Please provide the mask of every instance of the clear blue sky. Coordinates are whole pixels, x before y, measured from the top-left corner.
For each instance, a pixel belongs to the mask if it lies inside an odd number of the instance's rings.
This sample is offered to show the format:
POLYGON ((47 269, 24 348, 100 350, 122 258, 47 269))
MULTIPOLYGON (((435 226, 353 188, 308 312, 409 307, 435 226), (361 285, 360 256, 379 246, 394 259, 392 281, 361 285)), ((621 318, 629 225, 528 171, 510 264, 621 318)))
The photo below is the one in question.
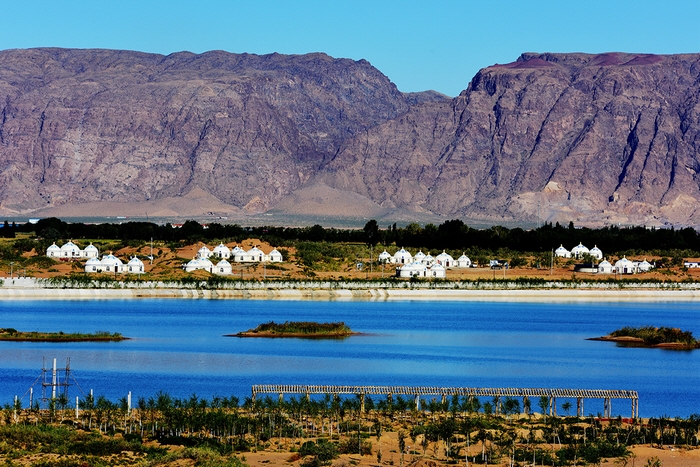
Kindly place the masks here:
POLYGON ((165 54, 185 50, 197 53, 217 49, 231 52, 300 54, 321 51, 335 57, 366 59, 388 76, 403 91, 436 90, 452 96, 457 95, 481 67, 513 61, 523 52, 599 52, 616 51, 666 54, 700 52, 700 0, 655 1, 601 0, 578 1, 564 0, 396 1, 336 0, 314 1, 216 0, 183 1, 24 0, 3 3, 0 13, 0 49, 40 47, 65 47, 126 49, 165 54))

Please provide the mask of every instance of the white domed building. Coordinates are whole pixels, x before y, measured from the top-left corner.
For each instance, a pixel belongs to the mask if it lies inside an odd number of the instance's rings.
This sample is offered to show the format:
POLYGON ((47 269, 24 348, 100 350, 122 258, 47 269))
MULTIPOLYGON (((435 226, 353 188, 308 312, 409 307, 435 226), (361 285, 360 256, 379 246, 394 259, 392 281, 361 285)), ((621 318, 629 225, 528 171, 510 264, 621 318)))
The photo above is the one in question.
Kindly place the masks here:
POLYGON ((604 257, 603 256, 602 250, 601 250, 595 245, 589 252, 590 256, 594 257, 595 259, 600 260, 604 257))
POLYGON ((453 266, 454 264, 454 260, 452 256, 448 254, 447 254, 444 249, 442 253, 441 253, 435 258, 437 263, 445 268, 448 268, 453 266))
POLYGON ((186 272, 192 272, 196 270, 205 270, 210 273, 214 270, 214 266, 212 262, 208 259, 199 258, 195 258, 190 261, 183 267, 186 272))
POLYGON ((110 253, 111 254, 104 255, 101 262, 102 266, 102 272, 116 272, 118 273, 124 271, 124 265, 122 261, 118 258, 110 253))
POLYGON ((203 259, 208 259, 212 254, 211 250, 205 245, 199 249, 197 253, 197 257, 203 259))
POLYGON ((578 243, 580 244, 571 249, 571 256, 577 259, 578 259, 582 258, 584 254, 590 254, 590 250, 581 243, 578 243))
POLYGON ((231 275, 232 273, 232 265, 225 259, 221 259, 214 267, 214 271, 213 269, 214 274, 221 275, 231 275))
POLYGON ((134 255, 126 265, 126 272, 134 274, 141 274, 145 272, 145 267, 143 262, 138 258, 134 255))
POLYGON ((60 258, 61 254, 61 248, 57 246, 55 242, 50 246, 48 247, 46 252, 46 256, 52 258, 60 258))
POLYGON ((257 246, 252 248, 246 252, 246 256, 249 258, 248 261, 255 262, 261 262, 265 260, 265 256, 264 251, 260 250, 257 246))
POLYGON ((440 264, 434 264, 428 268, 428 273, 429 277, 436 278, 445 278, 446 276, 446 268, 440 264))
POLYGON ((561 245, 555 250, 554 255, 557 257, 567 258, 571 258, 571 252, 561 245))
POLYGON ((601 274, 610 274, 614 273, 614 269, 612 264, 606 260, 602 260, 598 265, 598 273, 601 274))
POLYGON ((467 257, 463 252, 463 255, 459 257, 456 261, 456 266, 460 268, 468 268, 472 266, 472 262, 469 257, 467 257))
POLYGON ((95 247, 91 242, 88 246, 87 245, 83 251, 82 249, 82 256, 86 258, 98 258, 99 254, 99 251, 97 247, 95 247))
POLYGON ((222 243, 221 242, 218 246, 213 249, 212 255, 217 258, 222 259, 229 259, 231 256, 231 251, 227 246, 222 243))
POLYGON ((61 253, 61 258, 79 258, 82 256, 80 248, 75 244, 71 240, 60 247, 61 253))
POLYGON ((396 277, 406 278, 415 277, 427 277, 427 266, 419 262, 411 262, 400 267, 396 268, 396 277))
POLYGON ((409 264, 413 262, 413 259, 411 254, 406 250, 402 248, 396 252, 393 256, 393 260, 392 262, 399 264, 409 264))
POLYGON ((281 253, 276 249, 274 249, 267 255, 269 263, 270 262, 283 262, 283 257, 281 253))
POLYGON ((103 268, 101 261, 97 258, 89 258, 84 267, 85 272, 88 273, 93 273, 102 272, 103 268))
POLYGON ((446 278, 446 271, 444 267, 438 264, 435 264, 431 266, 427 266, 420 262, 412 262, 396 268, 396 277, 405 278, 417 277, 420 278, 446 278))
POLYGON ((624 255, 623 258, 617 261, 614 266, 615 271, 619 274, 632 274, 636 272, 636 268, 634 267, 634 263, 628 259, 624 255))
POLYGON ((643 261, 637 264, 637 268, 639 272, 649 272, 653 267, 653 265, 646 260, 646 257, 643 261))
POLYGON ((378 261, 381 263, 387 263, 391 262, 392 256, 393 255, 389 254, 385 249, 378 257, 378 261))
POLYGON ((428 254, 420 261, 425 265, 428 266, 430 266, 435 263, 435 259, 432 255, 428 254))
POLYGON ((419 252, 413 257, 413 261, 416 262, 421 262, 422 264, 422 261, 425 257, 426 256, 423 252, 419 250, 419 252))

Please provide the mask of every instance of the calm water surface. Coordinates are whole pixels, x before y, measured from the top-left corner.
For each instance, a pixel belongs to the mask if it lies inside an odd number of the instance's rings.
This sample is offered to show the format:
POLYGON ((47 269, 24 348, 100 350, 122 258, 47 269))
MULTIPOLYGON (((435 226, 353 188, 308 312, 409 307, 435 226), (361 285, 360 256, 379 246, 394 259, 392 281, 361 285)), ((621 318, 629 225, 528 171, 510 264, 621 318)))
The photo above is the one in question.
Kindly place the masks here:
MULTIPOLYGON (((583 388, 590 389, 632 389, 640 392, 640 416, 685 416, 700 412, 700 351, 675 351, 617 347, 614 343, 587 341, 587 337, 599 336, 626 325, 674 326, 700 333, 700 306, 692 303, 549 303, 298 301, 214 300, 166 300, 84 301, 0 301, 0 326, 32 331, 93 332, 99 330, 121 333, 134 339, 116 343, 26 343, 0 342, 0 403, 10 403, 15 394, 22 397, 40 375, 43 358, 58 358, 60 368, 70 356, 72 372, 81 389, 116 400, 132 390, 134 397, 150 397, 162 389, 175 396, 249 396, 252 384, 317 384, 583 388), (249 339, 222 337, 273 320, 343 321, 362 335, 341 340, 249 339)), ((614 414, 630 415, 629 401, 613 401, 614 414)), ((586 401, 586 413, 603 412, 602 401, 586 401)), ((72 397, 81 393, 73 386, 72 397)))

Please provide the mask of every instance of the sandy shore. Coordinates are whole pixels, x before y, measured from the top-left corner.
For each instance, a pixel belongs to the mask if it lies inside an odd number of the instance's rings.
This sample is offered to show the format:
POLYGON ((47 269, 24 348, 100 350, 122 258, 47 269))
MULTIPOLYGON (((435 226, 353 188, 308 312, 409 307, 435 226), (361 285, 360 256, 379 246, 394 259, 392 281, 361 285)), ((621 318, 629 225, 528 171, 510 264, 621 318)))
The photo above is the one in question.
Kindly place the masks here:
POLYGON ((378 301, 404 301, 409 300, 438 301, 543 302, 674 302, 682 301, 689 302, 700 300, 700 291, 695 290, 613 289, 572 289, 498 290, 406 289, 315 289, 311 288, 293 289, 204 290, 196 289, 145 288, 103 289, 69 289, 0 287, 0 300, 99 300, 153 298, 198 299, 246 299, 269 300, 355 300, 378 301))

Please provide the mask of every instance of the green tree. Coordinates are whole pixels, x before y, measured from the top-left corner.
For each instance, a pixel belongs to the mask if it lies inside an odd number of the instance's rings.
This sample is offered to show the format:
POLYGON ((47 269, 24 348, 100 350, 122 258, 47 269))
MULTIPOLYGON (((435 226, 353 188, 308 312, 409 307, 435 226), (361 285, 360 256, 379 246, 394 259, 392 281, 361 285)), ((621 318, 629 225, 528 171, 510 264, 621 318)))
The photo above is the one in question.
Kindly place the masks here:
POLYGON ((364 231, 364 240, 366 244, 372 247, 378 243, 380 239, 380 233, 377 221, 373 219, 366 223, 363 229, 364 231))

